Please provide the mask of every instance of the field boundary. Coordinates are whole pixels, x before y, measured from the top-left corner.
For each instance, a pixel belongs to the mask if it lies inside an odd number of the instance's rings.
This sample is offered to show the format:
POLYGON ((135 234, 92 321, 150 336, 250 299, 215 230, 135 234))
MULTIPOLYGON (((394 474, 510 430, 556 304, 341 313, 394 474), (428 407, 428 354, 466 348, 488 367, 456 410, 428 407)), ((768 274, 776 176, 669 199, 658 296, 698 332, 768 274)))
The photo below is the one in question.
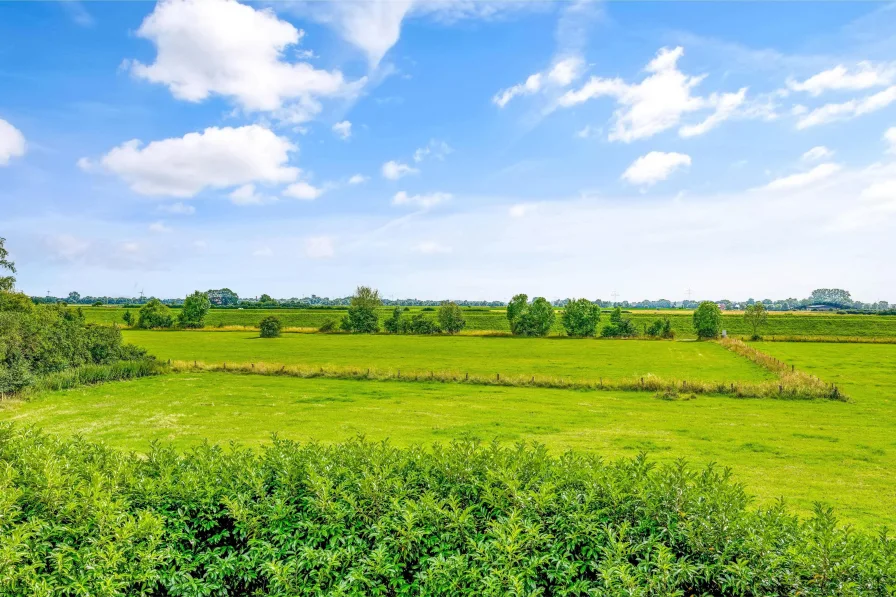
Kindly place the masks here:
POLYGON ((293 377, 306 379, 321 378, 381 381, 458 383, 463 384, 510 387, 529 387, 591 391, 628 391, 731 396, 737 398, 761 398, 795 400, 825 399, 848 402, 847 397, 837 389, 801 372, 799 376, 783 376, 778 379, 759 382, 711 382, 661 378, 652 374, 641 377, 584 379, 537 375, 482 375, 453 370, 431 371, 349 367, 290 365, 264 362, 222 363, 174 360, 167 363, 170 372, 218 372, 240 374, 293 377), (818 383, 807 383, 807 378, 815 379, 818 383))
POLYGON ((896 337, 856 336, 835 336, 825 335, 819 336, 807 335, 801 336, 781 335, 773 336, 761 336, 759 341, 768 342, 797 342, 820 343, 845 343, 868 344, 896 344, 896 337))

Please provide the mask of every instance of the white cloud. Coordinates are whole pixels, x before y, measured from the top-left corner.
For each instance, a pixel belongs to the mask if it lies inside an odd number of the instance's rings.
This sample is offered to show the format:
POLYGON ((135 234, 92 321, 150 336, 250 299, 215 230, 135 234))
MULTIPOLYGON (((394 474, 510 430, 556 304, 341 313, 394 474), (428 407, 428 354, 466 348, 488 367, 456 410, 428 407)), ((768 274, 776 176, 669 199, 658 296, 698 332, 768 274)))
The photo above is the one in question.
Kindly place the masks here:
POLYGON ((684 52, 682 47, 671 48, 662 48, 644 69, 649 74, 641 82, 630 84, 619 78, 610 79, 593 76, 580 89, 568 91, 558 99, 556 106, 563 108, 573 107, 593 99, 606 96, 614 98, 619 106, 614 112, 612 128, 608 136, 608 140, 628 142, 650 137, 660 132, 679 125, 684 115, 710 109, 715 110, 700 123, 681 127, 679 133, 683 138, 702 134, 735 115, 743 117, 771 117, 769 107, 753 107, 746 109, 746 87, 734 93, 714 93, 706 97, 696 96, 691 93, 704 79, 705 75, 689 76, 679 71, 677 64, 684 52))
POLYGON ((305 255, 310 258, 315 259, 323 259, 332 258, 335 253, 333 239, 327 236, 308 237, 305 241, 305 255))
POLYGON ((393 160, 391 160, 383 164, 382 169, 382 176, 387 179, 392 180, 397 180, 409 174, 415 174, 419 172, 419 170, 406 164, 393 160))
POLYGON ((276 201, 276 198, 263 195, 257 192, 254 184, 248 183, 237 188, 228 195, 234 205, 260 205, 276 201))
POLYGON ((881 202, 886 202, 888 205, 896 207, 896 179, 891 179, 874 183, 870 185, 862 191, 861 196, 863 199, 881 202))
POLYGON ((408 205, 417 206, 426 209, 449 200, 453 197, 450 193, 436 192, 425 194, 409 195, 404 191, 400 191, 393 196, 392 205, 408 205))
POLYGON ((325 191, 325 189, 313 186, 313 185, 305 181, 300 181, 290 185, 283 191, 283 195, 301 200, 313 200, 322 195, 325 191))
POLYGON ((158 221, 149 225, 149 230, 154 233, 163 233, 165 234, 170 233, 174 230, 162 221, 158 221))
POLYGON ((851 70, 844 66, 840 65, 818 73, 801 82, 791 79, 787 80, 787 86, 791 91, 806 92, 813 96, 818 96, 827 91, 856 90, 861 90, 889 85, 896 76, 896 70, 892 65, 876 64, 866 61, 858 63, 855 69, 851 70))
POLYGON ((579 138, 586 139, 596 137, 602 134, 602 129, 598 127, 594 127, 590 125, 586 125, 575 133, 575 136, 579 138))
POLYGON ((348 84, 340 72, 320 70, 304 62, 288 62, 283 59, 284 50, 299 43, 304 34, 291 24, 278 18, 271 9, 258 10, 232 0, 162 0, 143 22, 136 34, 155 43, 157 54, 155 61, 147 66, 134 60, 129 66, 135 76, 167 86, 176 98, 197 103, 215 93, 230 98, 247 112, 284 110, 283 117, 293 122, 307 120, 320 110, 319 97, 353 95, 366 81, 348 84))
POLYGON ((885 108, 896 101, 896 84, 872 95, 859 99, 855 99, 840 103, 832 103, 824 105, 805 114, 797 121, 797 129, 803 129, 818 125, 840 120, 847 120, 885 108))
POLYGON ((822 163, 806 172, 799 173, 779 178, 772 181, 763 188, 769 190, 789 190, 800 189, 811 186, 824 180, 829 178, 841 170, 841 165, 834 163, 822 163))
POLYGON ((333 125, 332 128, 333 132, 342 139, 346 140, 351 137, 352 131, 352 124, 349 120, 344 120, 333 125))
POLYGON ((368 181, 370 178, 359 173, 350 177, 347 181, 349 185, 355 185, 362 184, 368 181))
POLYGON ((142 148, 139 140, 131 140, 113 149, 100 159, 100 163, 104 169, 117 175, 127 182, 132 190, 143 195, 190 198, 206 188, 225 188, 257 181, 280 183, 295 180, 299 172, 298 168, 287 166, 290 152, 296 149, 289 141, 258 125, 251 125, 238 128, 208 128, 201 133, 189 133, 183 137, 154 141, 142 148))
POLYGON ((0 119, 0 166, 5 166, 9 164, 11 158, 23 156, 26 150, 26 144, 24 135, 14 126, 5 120, 0 119))
POLYGON ((523 203, 512 205, 509 209, 509 215, 514 218, 522 218, 532 213, 536 210, 537 206, 535 204, 523 203))
POLYGON ((566 87, 581 76, 584 62, 577 56, 562 58, 545 71, 530 75, 524 82, 502 90, 495 94, 492 100, 499 108, 503 108, 515 97, 534 94, 551 87, 560 88, 566 87))
POLYGON ((888 152, 892 153, 896 153, 896 127, 891 127, 885 132, 884 136, 884 140, 888 142, 889 146, 888 152))
POLYGON ((452 252, 452 248, 433 241, 426 241, 418 244, 414 247, 415 251, 424 254, 446 254, 452 252))
POLYGON ((805 152, 801 157, 802 161, 811 162, 829 159, 833 157, 834 152, 825 146, 816 146, 805 152))
POLYGON ((443 160, 449 154, 453 152, 453 149, 444 141, 433 139, 431 139, 427 145, 416 150, 413 156, 414 163, 420 163, 425 159, 430 157, 434 159, 443 160))
POLYGON ((262 247, 257 249, 251 254, 256 257, 261 257, 265 258, 273 256, 274 254, 273 250, 269 247, 262 247))
POLYGON ((194 214, 196 210, 194 206, 186 204, 182 202, 177 202, 172 204, 159 206, 159 210, 174 215, 190 215, 194 214))
POLYGON ((689 167, 691 163, 691 157, 683 153, 653 151, 636 159, 626 170, 622 175, 623 179, 632 184, 644 186, 650 186, 668 178, 671 174, 680 169, 689 167))

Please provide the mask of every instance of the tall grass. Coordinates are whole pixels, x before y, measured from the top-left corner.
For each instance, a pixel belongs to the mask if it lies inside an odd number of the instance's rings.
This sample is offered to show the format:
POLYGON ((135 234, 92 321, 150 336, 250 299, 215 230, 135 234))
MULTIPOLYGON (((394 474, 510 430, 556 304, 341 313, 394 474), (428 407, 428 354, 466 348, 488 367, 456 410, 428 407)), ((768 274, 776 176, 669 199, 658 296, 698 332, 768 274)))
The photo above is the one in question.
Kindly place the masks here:
POLYGON ((130 361, 120 361, 105 365, 85 365, 37 377, 34 383, 26 389, 25 395, 36 392, 61 390, 113 381, 120 381, 161 374, 168 370, 167 366, 152 359, 130 361))
POLYGON ((454 370, 411 370, 351 367, 292 365, 259 362, 253 363, 207 363, 200 361, 168 361, 172 372, 220 372, 304 378, 323 378, 386 381, 455 383, 493 386, 530 387, 592 391, 636 391, 726 395, 741 398, 808 399, 828 399, 847 400, 846 396, 823 384, 809 384, 800 376, 790 376, 776 380, 755 382, 711 382, 696 380, 662 378, 654 375, 639 377, 586 379, 539 375, 483 375, 454 370))

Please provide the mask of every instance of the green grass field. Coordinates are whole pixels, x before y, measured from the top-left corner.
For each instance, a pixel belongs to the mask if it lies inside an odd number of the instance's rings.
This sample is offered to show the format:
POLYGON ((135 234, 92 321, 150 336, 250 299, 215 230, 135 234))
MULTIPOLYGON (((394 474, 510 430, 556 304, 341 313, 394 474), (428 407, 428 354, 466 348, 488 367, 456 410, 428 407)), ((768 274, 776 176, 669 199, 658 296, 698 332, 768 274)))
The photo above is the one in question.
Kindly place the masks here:
POLYGON ((546 375, 584 379, 641 377, 652 374, 659 377, 700 381, 757 381, 774 378, 769 372, 713 343, 623 340, 537 339, 494 337, 482 337, 289 334, 273 339, 262 339, 254 332, 220 332, 186 331, 180 332, 124 331, 125 340, 146 348, 160 359, 192 361, 244 363, 255 362, 365 368, 402 369, 409 371, 454 371, 479 375, 546 375))
MULTIPOLYGON (((762 505, 784 496, 799 512, 807 512, 815 500, 830 503, 845 519, 867 528, 896 523, 896 433, 896 345, 767 343, 762 350, 845 387, 852 402, 752 400, 705 396, 690 400, 664 401, 647 392, 589 392, 450 384, 301 379, 218 373, 180 374, 114 383, 45 394, 29 402, 0 403, 0 419, 37 425, 57 434, 80 434, 128 449, 144 450, 152 439, 170 440, 183 447, 205 439, 254 445, 267 440, 271 433, 300 440, 336 441, 360 434, 372 439, 390 438, 395 444, 430 443, 468 434, 486 441, 539 441, 554 451, 576 449, 612 457, 645 451, 662 462, 683 457, 700 464, 714 461, 730 467, 762 505)), ((244 345, 247 356, 265 349, 272 355, 316 354, 329 364, 334 357, 390 360, 390 352, 409 362, 432 362, 433 355, 447 352, 441 342, 467 343, 460 357, 472 365, 481 360, 501 357, 521 368, 538 364, 508 350, 541 352, 573 371, 589 364, 559 358, 556 351, 595 351, 586 361, 614 358, 617 371, 627 374, 639 359, 661 367, 677 370, 683 363, 719 374, 756 374, 755 366, 725 352, 708 352, 709 344, 658 342, 602 342, 484 338, 411 338, 298 335, 271 341, 253 340, 247 333, 135 332, 129 338, 163 351, 205 350, 203 358, 225 357, 237 361, 244 345)))
MULTIPOLYGON (((763 334, 771 336, 832 336, 855 337, 896 337, 896 316, 805 313, 771 313, 763 334)), ((279 317, 286 328, 318 328, 329 320, 339 321, 345 314, 345 309, 212 309, 206 320, 206 327, 227 326, 256 326, 265 316, 274 315, 279 317)), ((467 324, 464 332, 510 332, 504 309, 464 309, 467 324)), ((659 317, 670 317, 677 336, 683 338, 693 338, 692 315, 690 311, 635 311, 625 316, 632 317, 639 331, 659 317)), ((125 309, 121 307, 81 307, 89 322, 122 324, 125 309)), ((744 321, 741 313, 723 313, 723 327, 734 335, 746 335, 752 333, 744 321)), ((558 335, 564 334, 559 315, 551 332, 558 335)), ((391 315, 392 308, 380 309, 380 322, 391 315)), ((604 313, 601 326, 608 322, 608 314, 604 313)), ((422 308, 411 308, 409 314, 420 312, 422 308)), ((136 318, 137 309, 130 309, 136 318)), ((434 318, 435 312, 426 312, 434 318)))

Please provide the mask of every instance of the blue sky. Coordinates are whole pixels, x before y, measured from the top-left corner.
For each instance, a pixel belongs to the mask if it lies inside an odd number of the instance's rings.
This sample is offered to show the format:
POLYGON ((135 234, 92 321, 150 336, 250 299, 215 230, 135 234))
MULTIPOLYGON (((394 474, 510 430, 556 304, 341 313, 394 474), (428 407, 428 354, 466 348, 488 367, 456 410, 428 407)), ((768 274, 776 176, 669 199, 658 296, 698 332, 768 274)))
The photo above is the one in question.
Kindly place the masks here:
POLYGON ((896 300, 893 243, 896 201, 896 6, 882 3, 520 2, 453 0, 243 4, 221 0, 169 2, 0 3, 0 230, 20 269, 18 284, 25 292, 178 296, 193 290, 227 286, 246 296, 348 295, 357 284, 373 284, 389 297, 504 299, 520 291, 531 295, 681 299, 689 287, 697 298, 804 297, 815 287, 846 287, 861 301, 896 300))

